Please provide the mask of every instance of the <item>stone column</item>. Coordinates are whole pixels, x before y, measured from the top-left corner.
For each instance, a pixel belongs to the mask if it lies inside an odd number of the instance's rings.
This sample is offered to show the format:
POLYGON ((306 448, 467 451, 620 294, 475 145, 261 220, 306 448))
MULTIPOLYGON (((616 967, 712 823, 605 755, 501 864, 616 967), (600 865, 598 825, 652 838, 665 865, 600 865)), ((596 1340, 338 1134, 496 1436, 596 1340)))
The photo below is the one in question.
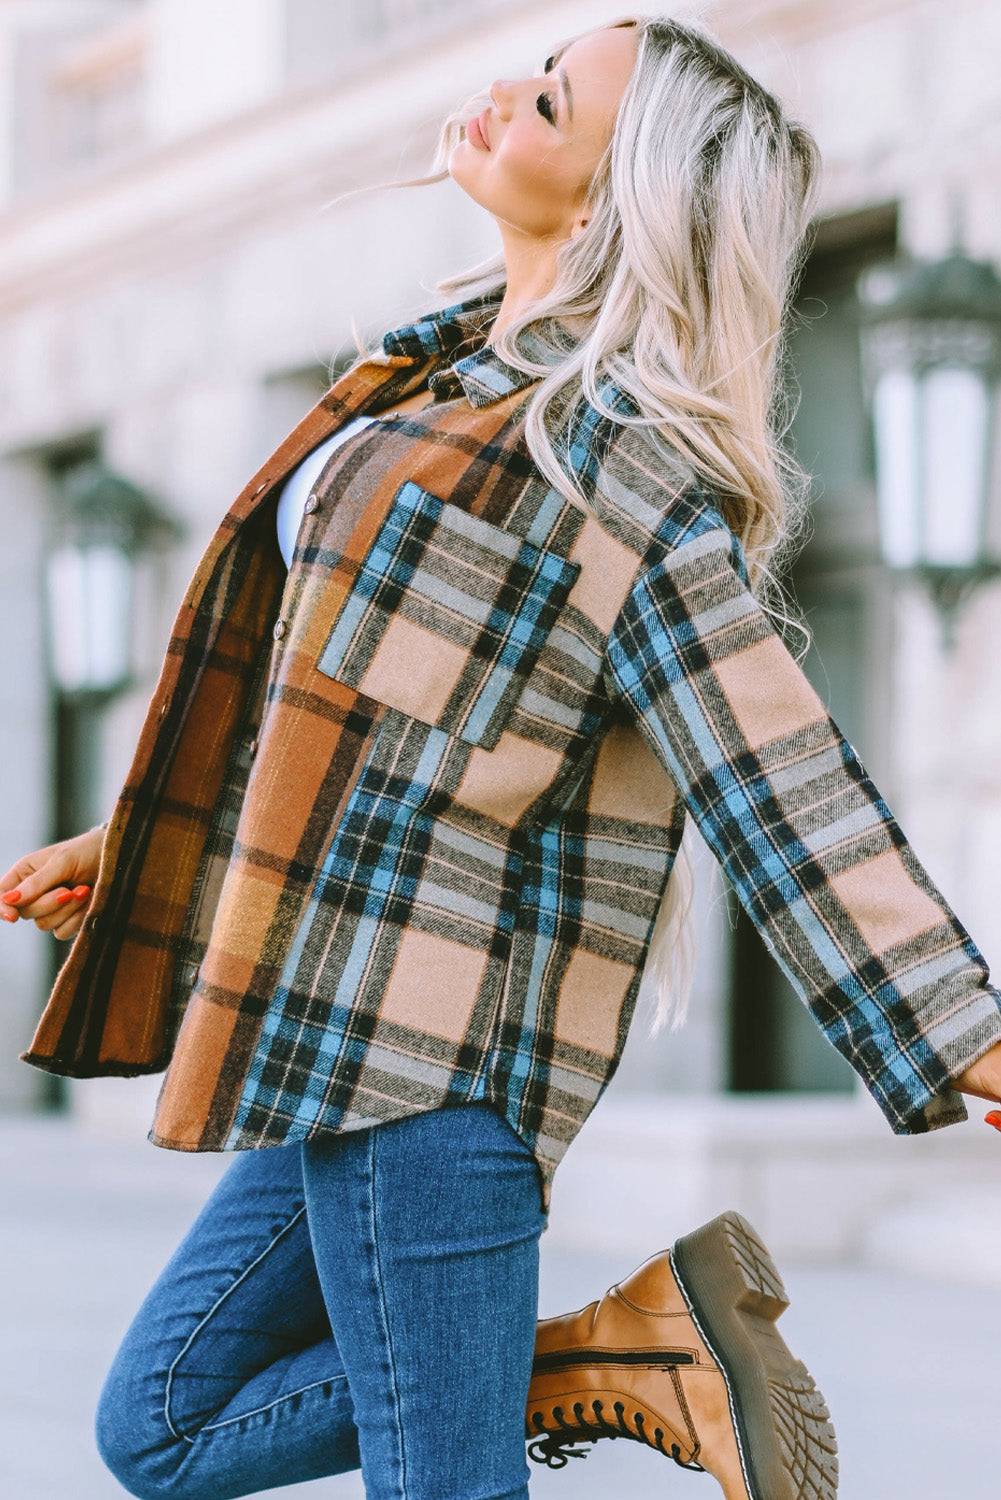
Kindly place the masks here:
MULTIPOLYGON (((43 631, 43 549, 50 495, 47 477, 39 462, 20 456, 5 456, 0 459, 0 597, 4 602, 5 647, 0 675, 0 762, 4 769, 0 784, 0 870, 6 870, 16 859, 46 843, 50 837, 52 756, 51 705, 43 631)), ((4 924, 0 939, 0 1108, 27 1108, 43 1099, 48 1084, 45 1074, 19 1060, 17 1054, 27 1046, 48 987, 53 938, 28 923, 4 924)))

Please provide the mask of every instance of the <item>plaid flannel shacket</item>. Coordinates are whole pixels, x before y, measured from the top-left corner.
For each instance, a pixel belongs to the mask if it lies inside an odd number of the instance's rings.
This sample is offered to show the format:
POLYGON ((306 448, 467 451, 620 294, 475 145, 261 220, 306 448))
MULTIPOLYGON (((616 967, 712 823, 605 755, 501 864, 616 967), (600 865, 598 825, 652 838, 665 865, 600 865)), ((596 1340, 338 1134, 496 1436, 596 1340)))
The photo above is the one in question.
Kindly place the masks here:
MULTIPOLYGON (((981 952, 921 865, 862 764, 750 590, 741 545, 692 471, 583 401, 572 412, 569 452, 588 505, 568 504, 533 464, 523 433, 532 380, 484 345, 500 293, 435 311, 385 335, 382 355, 362 360, 335 382, 254 475, 218 524, 185 592, 128 774, 108 825, 88 916, 72 943, 22 1061, 73 1077, 165 1072, 148 1140, 167 1149, 220 1151, 261 1148, 480 1098, 494 1104, 535 1154, 546 1212, 555 1168, 613 1075, 629 1028, 655 915, 690 813, 773 956, 827 1037, 858 1073, 896 1134, 923 1132, 969 1118, 953 1079, 1001 1038, 1001 1001, 981 952), (332 454, 315 484, 287 574, 273 529, 280 482, 317 443, 359 413, 382 414, 429 382, 434 402, 359 430, 332 454)), ((609 380, 601 393, 612 410, 634 410, 609 380)))

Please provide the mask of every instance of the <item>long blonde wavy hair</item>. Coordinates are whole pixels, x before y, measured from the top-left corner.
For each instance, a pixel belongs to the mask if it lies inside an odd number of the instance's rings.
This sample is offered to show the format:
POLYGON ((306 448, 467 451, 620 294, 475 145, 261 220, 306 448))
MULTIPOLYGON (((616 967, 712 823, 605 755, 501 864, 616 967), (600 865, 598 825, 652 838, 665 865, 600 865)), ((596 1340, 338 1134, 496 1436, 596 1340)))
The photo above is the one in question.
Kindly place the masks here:
MULTIPOLYGON (((787 333, 818 189, 820 155, 814 137, 706 31, 664 15, 630 14, 605 24, 639 28, 637 61, 619 105, 613 135, 588 187, 589 222, 559 249, 553 285, 492 341, 503 359, 538 378, 524 416, 527 447, 542 474, 572 503, 587 503, 574 480, 568 451, 557 447, 554 413, 572 411, 582 396, 613 422, 645 428, 655 447, 662 440, 714 491, 722 513, 744 547, 751 589, 778 624, 800 630, 805 654, 811 640, 808 626, 788 608, 778 576, 800 544, 807 515, 809 478, 783 442, 794 413, 787 333), (536 350, 542 321, 553 319, 582 332, 571 348, 559 340, 534 360, 519 345, 519 335, 532 325, 536 350), (640 415, 611 409, 602 401, 598 386, 611 377, 640 415)), ((649 1034, 680 1027, 687 1015, 694 964, 692 818, 686 818, 682 843, 657 914, 645 968, 657 996, 649 1034)), ((333 205, 359 192, 436 183, 449 176, 447 164, 467 122, 491 100, 482 90, 444 118, 429 175, 370 185, 337 196, 333 205)), ((504 289, 507 267, 503 252, 434 284, 447 303, 504 289)), ((558 43, 554 60, 585 31, 558 43)), ((374 354, 354 332, 361 359, 374 354)))

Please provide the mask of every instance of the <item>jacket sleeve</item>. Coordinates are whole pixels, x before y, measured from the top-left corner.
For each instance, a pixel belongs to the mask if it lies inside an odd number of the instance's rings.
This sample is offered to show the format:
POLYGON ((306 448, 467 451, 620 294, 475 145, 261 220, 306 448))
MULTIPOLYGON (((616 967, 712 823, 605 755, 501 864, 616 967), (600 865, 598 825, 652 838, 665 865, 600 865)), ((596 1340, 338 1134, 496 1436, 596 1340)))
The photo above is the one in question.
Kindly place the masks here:
POLYGON ((741 544, 714 506, 697 510, 674 544, 645 559, 609 635, 605 673, 612 694, 635 716, 768 949, 827 1037, 858 1073, 897 1135, 919 1133, 968 1119, 964 1096, 949 1083, 1001 1039, 1001 994, 990 982, 986 961, 915 855, 877 788, 751 590, 741 544))

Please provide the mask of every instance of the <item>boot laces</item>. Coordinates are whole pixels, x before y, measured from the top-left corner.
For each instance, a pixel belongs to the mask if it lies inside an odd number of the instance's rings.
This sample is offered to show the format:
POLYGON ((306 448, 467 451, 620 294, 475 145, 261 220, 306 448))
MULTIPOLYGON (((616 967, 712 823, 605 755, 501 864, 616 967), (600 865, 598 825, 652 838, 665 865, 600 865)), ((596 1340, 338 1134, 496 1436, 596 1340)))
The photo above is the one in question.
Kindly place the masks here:
POLYGON ((583 1402, 578 1401, 573 1404, 574 1423, 565 1420, 563 1406, 553 1406, 551 1424, 546 1425, 544 1412, 537 1410, 532 1413, 532 1420, 540 1430, 540 1435, 529 1444, 528 1453, 532 1460, 555 1469, 564 1468, 570 1458, 586 1458, 593 1443, 604 1438, 624 1437, 645 1442, 671 1458, 682 1468, 700 1472, 707 1472, 703 1466, 693 1460, 700 1449, 699 1440, 695 1440, 691 1461, 682 1460, 679 1443, 672 1441, 669 1453, 663 1446, 664 1433, 660 1427, 655 1428, 652 1438, 645 1430, 643 1412, 635 1411, 633 1418, 637 1430, 633 1431, 625 1422, 623 1401, 613 1402, 618 1422, 613 1423, 604 1415, 604 1403, 596 1397, 590 1404, 596 1420, 593 1424, 585 1419, 583 1402))

